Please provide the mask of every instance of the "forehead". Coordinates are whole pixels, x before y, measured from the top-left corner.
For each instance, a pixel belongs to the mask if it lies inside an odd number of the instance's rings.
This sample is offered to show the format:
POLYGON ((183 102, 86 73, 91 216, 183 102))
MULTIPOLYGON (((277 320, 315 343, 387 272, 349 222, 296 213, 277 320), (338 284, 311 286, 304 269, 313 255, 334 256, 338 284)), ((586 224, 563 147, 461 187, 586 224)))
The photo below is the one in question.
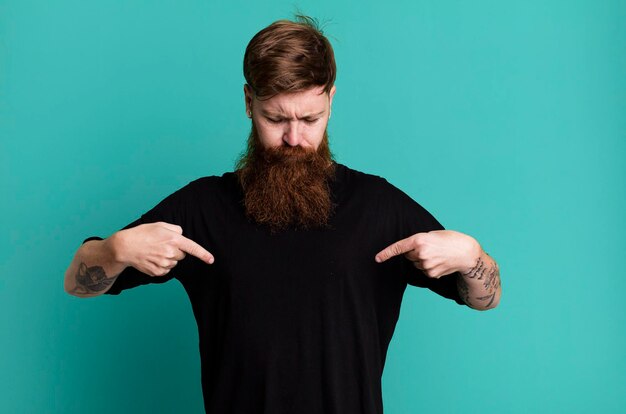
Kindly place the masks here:
POLYGON ((290 113, 294 111, 301 112, 318 112, 325 109, 325 105, 328 100, 328 95, 323 92, 323 85, 300 92, 290 93, 281 93, 267 100, 257 100, 260 108, 269 113, 290 113))

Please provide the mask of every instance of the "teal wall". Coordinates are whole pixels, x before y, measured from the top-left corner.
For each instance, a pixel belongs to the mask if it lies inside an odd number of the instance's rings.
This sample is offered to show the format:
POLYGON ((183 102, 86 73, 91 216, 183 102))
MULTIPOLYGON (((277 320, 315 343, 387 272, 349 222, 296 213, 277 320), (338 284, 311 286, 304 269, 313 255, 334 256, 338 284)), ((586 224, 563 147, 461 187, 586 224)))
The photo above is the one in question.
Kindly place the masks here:
POLYGON ((242 57, 249 38, 276 19, 291 18, 296 7, 327 22, 324 30, 334 45, 338 66, 337 89, 328 133, 338 162, 383 176, 417 200, 448 228, 473 235, 500 264, 504 294, 497 310, 474 312, 419 288, 408 288, 383 377, 385 413, 617 413, 626 411, 626 273, 623 269, 625 242, 626 40, 625 1, 400 1, 396 2, 278 1, 270 3, 231 1, 86 1, 0 0, 0 189, 2 193, 0 255, 0 411, 10 413, 201 413, 202 405, 196 326, 186 294, 178 282, 140 287, 115 296, 80 300, 63 292, 63 275, 81 241, 89 235, 108 236, 146 211, 164 197, 197 177, 230 171, 250 128, 244 111, 242 57))

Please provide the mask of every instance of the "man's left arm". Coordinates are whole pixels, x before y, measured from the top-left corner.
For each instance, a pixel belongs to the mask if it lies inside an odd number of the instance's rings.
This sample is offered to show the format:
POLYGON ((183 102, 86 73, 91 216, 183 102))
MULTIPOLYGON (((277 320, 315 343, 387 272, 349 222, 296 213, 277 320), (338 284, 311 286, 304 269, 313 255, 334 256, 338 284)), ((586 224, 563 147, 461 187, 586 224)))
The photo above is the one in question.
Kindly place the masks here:
POLYGON ((494 308, 498 305, 501 294, 499 267, 493 258, 487 254, 473 237, 456 231, 448 230, 433 230, 435 231, 417 233, 405 239, 395 242, 381 251, 376 255, 375 260, 380 263, 394 256, 402 254, 427 276, 433 278, 437 278, 457 272, 457 288, 462 299, 469 307, 478 310, 486 310, 494 308))

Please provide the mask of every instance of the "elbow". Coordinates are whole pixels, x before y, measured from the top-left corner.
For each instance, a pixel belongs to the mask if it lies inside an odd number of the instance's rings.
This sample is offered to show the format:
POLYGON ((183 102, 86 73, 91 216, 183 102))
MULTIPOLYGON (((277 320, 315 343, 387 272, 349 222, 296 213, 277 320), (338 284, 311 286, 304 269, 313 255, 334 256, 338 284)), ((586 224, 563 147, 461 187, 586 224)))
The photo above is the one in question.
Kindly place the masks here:
POLYGON ((65 293, 72 296, 80 298, 85 298, 93 296, 91 295, 86 295, 83 289, 82 292, 76 282, 72 282, 72 279, 66 271, 64 281, 64 286, 63 288, 65 293))
POLYGON ((72 296, 81 298, 84 297, 77 292, 76 289, 69 286, 68 285, 67 280, 64 284, 64 292, 67 294, 72 296))
POLYGON ((501 289, 500 286, 493 296, 494 297, 482 298, 478 299, 485 299, 489 303, 482 305, 477 305, 472 303, 466 302, 467 306, 474 310, 481 311, 485 311, 490 310, 495 308, 499 305, 501 296, 501 289))
POLYGON ((94 297, 99 295, 89 295, 80 293, 74 290, 69 290, 66 288, 64 288, 65 292, 69 295, 79 298, 89 298, 94 297))
POLYGON ((65 293, 73 296, 77 296, 76 295, 73 291, 72 287, 70 286, 68 274, 69 270, 68 268, 68 272, 67 270, 64 277, 64 287, 63 285, 64 291, 65 293))

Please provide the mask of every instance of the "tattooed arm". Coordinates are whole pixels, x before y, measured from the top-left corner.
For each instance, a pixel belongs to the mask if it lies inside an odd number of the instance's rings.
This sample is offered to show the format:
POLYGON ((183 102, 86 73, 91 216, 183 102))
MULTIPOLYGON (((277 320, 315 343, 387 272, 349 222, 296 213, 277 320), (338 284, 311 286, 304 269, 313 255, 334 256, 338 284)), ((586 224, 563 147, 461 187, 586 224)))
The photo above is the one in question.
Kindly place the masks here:
POLYGON ((91 240, 86 242, 79 248, 65 274, 64 288, 66 292, 72 295, 80 297, 91 297, 101 295, 108 291, 117 277, 127 266, 127 265, 119 260, 117 252, 118 232, 108 238, 103 240, 91 240))
POLYGON ((65 275, 65 291, 70 294, 81 297, 89 297, 101 295, 110 289, 115 280, 126 267, 131 266, 147 275, 157 277, 166 275, 188 253, 211 265, 214 261, 213 255, 196 242, 182 235, 183 231, 181 226, 163 222, 141 224, 134 227, 121 230, 104 240, 93 240, 85 242, 78 250, 65 275))
POLYGON ((499 267, 493 258, 481 249, 478 257, 475 263, 471 268, 460 271, 457 277, 457 287, 460 295, 464 302, 470 307, 477 310, 487 310, 496 307, 499 302, 501 294, 501 288, 499 267))
POLYGON ((435 230, 428 232, 420 232, 391 244, 376 255, 375 260, 380 263, 401 254, 410 261, 428 277, 437 278, 457 272, 457 289, 462 299, 469 307, 479 310, 486 310, 496 307, 500 299, 501 293, 499 268, 496 262, 487 254, 473 237, 454 230, 435 230))

